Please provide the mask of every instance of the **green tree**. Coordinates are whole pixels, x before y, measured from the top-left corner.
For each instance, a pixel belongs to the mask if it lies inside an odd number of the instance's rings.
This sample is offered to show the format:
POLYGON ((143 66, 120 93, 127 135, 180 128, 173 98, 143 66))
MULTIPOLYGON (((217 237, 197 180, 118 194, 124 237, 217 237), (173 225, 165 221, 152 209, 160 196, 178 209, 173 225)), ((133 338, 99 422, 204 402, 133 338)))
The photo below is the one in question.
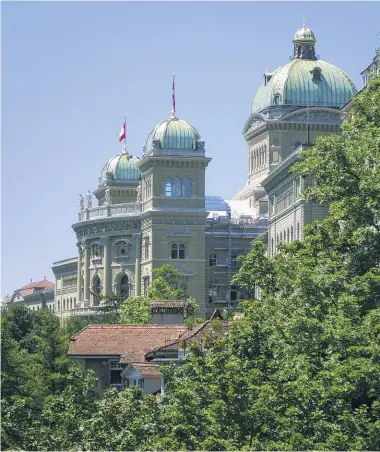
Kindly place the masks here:
POLYGON ((228 335, 218 341, 206 356, 198 346, 192 350, 186 363, 180 368, 169 368, 164 375, 168 394, 163 402, 160 420, 163 436, 157 439, 156 449, 237 450, 378 450, 380 446, 380 307, 379 233, 380 207, 380 82, 377 78, 357 97, 352 115, 341 137, 321 137, 315 146, 306 150, 296 169, 302 175, 315 174, 315 185, 304 194, 309 200, 329 204, 330 216, 322 222, 317 222, 305 228, 305 241, 282 246, 279 254, 270 259, 266 257, 262 245, 255 243, 251 252, 244 260, 236 282, 251 290, 257 286, 261 288, 261 298, 247 303, 244 318, 231 323, 228 335))
POLYGON ((122 304, 120 310, 120 317, 119 322, 125 324, 145 324, 150 323, 151 319, 151 311, 150 307, 151 299, 144 297, 133 297, 125 300, 122 304))

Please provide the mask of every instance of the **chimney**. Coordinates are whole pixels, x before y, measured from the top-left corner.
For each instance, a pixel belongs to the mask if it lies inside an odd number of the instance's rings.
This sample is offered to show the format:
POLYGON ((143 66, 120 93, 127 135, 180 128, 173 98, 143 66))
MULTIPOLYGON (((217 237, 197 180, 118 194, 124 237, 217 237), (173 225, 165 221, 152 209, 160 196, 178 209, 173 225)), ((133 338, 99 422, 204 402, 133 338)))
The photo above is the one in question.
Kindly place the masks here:
POLYGON ((151 323, 158 325, 179 325, 183 324, 184 320, 184 313, 186 302, 181 300, 158 300, 150 303, 152 318, 151 323))

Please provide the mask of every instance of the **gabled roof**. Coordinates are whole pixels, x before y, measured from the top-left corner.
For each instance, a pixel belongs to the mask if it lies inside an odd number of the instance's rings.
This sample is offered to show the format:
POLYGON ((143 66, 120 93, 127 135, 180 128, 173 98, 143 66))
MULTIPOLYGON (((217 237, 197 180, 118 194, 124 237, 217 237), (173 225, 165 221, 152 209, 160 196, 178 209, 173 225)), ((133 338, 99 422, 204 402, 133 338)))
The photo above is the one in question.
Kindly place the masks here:
POLYGON ((125 377, 128 373, 128 369, 132 367, 136 369, 143 377, 160 377, 161 375, 158 364, 150 363, 137 363, 131 362, 125 369, 122 373, 125 377))
POLYGON ((220 332, 216 332, 217 336, 222 337, 227 330, 227 324, 223 319, 218 309, 215 309, 211 316, 204 323, 196 325, 194 328, 187 330, 185 334, 173 341, 165 344, 154 349, 148 352, 146 355, 157 352, 161 350, 176 349, 178 348, 180 342, 188 343, 193 340, 198 339, 202 341, 208 333, 212 321, 216 319, 222 320, 223 327, 220 332))
POLYGON ((11 299, 12 302, 15 298, 25 297, 33 294, 36 293, 47 292, 45 291, 52 288, 53 292, 54 290, 54 283, 51 282, 45 279, 45 280, 31 282, 28 284, 14 291, 14 292, 11 299))
POLYGON ((99 324, 95 325, 89 325, 76 335, 72 337, 68 353, 69 357, 82 356, 121 356, 120 362, 128 363, 131 362, 144 362, 146 353, 156 348, 177 340, 187 331, 186 325, 120 325, 99 324))

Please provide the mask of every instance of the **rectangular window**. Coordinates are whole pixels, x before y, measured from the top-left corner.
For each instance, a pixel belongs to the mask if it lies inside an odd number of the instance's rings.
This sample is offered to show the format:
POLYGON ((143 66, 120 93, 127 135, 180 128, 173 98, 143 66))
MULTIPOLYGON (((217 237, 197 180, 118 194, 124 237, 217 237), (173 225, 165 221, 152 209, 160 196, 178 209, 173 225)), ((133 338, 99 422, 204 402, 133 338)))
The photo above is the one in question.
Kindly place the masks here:
POLYGON ((146 237, 144 241, 144 259, 147 260, 149 259, 149 245, 150 247, 149 237, 146 237))
POLYGON ((110 384, 115 384, 119 385, 122 383, 121 378, 121 373, 124 367, 125 366, 121 365, 118 361, 110 361, 110 384))

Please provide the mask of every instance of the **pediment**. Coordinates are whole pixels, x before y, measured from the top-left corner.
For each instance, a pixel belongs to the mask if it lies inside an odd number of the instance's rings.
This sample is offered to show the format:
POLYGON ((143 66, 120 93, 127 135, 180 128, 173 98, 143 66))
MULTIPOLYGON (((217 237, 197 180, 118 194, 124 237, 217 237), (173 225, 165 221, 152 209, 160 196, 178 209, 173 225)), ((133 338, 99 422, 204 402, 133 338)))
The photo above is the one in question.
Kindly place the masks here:
POLYGON ((297 122, 304 123, 308 121, 308 120, 312 123, 341 123, 341 112, 331 109, 326 109, 310 108, 309 110, 307 109, 298 110, 295 112, 290 113, 280 119, 281 121, 292 122, 297 122))
POLYGON ((252 132, 257 129, 266 124, 266 120, 265 119, 262 115, 258 114, 254 114, 249 117, 244 126, 243 131, 244 134, 252 132))

